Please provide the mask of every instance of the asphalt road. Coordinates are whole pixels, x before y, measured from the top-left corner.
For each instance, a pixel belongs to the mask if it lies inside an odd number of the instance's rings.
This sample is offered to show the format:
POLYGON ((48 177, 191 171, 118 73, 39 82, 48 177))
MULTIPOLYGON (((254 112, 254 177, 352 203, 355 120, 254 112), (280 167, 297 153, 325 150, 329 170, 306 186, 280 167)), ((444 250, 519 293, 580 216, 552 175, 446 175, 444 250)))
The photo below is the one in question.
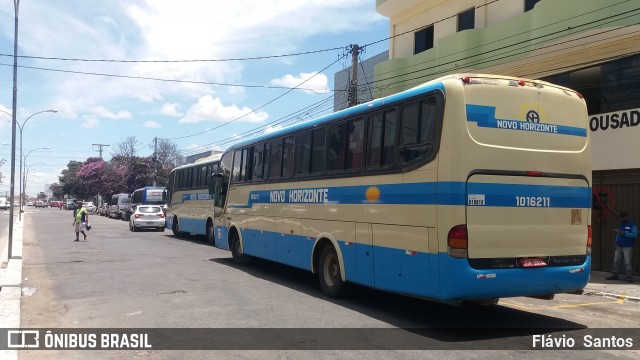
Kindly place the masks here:
MULTIPOLYGON (((257 261, 246 267, 234 265, 229 252, 212 247, 202 237, 188 240, 175 238, 170 232, 130 232, 126 222, 93 215, 90 219, 92 226, 88 241, 74 242, 71 212, 54 209, 28 209, 24 230, 22 328, 185 328, 210 330, 210 345, 227 344, 226 350, 169 351, 151 350, 89 351, 20 351, 20 359, 103 359, 136 358, 308 359, 361 358, 382 359, 447 358, 451 359, 516 358, 554 359, 561 356, 567 359, 597 359, 611 357, 638 359, 640 351, 591 349, 583 351, 525 350, 536 334, 558 339, 581 338, 586 334, 596 337, 624 336, 626 328, 640 328, 640 303, 582 295, 559 295, 552 301, 527 298, 504 299, 496 306, 456 307, 355 287, 348 298, 333 300, 322 295, 315 277, 303 271, 264 261, 257 261)), ((633 340, 640 346, 640 336, 633 340)))

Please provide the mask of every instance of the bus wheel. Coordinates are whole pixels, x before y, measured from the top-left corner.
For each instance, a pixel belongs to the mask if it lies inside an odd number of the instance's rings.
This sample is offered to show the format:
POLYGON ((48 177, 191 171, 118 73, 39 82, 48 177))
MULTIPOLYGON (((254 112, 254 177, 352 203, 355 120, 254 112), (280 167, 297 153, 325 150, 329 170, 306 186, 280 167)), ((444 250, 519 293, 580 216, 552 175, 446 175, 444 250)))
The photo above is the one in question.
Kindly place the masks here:
POLYGON ((319 280, 322 292, 329 297, 335 298, 339 296, 344 284, 341 278, 341 274, 339 260, 336 251, 332 245, 328 245, 323 247, 320 257, 319 268, 319 280))
POLYGON ((231 239, 230 247, 232 254, 234 262, 240 265, 248 265, 251 260, 251 256, 242 253, 241 246, 238 234, 235 232, 231 239))
POLYGON ((174 218, 172 226, 172 229, 173 235, 179 238, 182 237, 183 233, 181 232, 180 231, 177 218, 174 218))
POLYGON ((208 242, 214 245, 215 245, 215 242, 214 229, 212 221, 208 220, 206 226, 206 237, 208 242))

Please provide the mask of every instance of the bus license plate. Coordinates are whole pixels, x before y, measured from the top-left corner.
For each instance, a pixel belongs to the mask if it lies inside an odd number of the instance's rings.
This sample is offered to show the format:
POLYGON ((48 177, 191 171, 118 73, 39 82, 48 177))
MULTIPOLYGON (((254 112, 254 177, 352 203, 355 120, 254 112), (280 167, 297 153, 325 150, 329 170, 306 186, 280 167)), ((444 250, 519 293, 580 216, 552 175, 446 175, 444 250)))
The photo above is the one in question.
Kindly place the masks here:
POLYGON ((546 266, 548 265, 544 258, 521 258, 520 261, 521 266, 525 268, 534 267, 541 267, 546 266))

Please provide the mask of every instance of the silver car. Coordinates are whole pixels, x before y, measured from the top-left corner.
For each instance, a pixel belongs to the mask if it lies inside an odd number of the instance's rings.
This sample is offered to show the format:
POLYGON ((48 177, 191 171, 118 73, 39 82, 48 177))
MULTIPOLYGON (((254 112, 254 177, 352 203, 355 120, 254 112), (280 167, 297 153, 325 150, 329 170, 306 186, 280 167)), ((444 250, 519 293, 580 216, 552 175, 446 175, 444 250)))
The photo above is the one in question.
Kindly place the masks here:
POLYGON ((152 228, 161 231, 165 231, 165 216, 162 207, 157 205, 137 205, 129 220, 129 230, 134 232, 144 228, 152 228))
POLYGON ((92 213, 96 210, 96 207, 93 202, 83 202, 83 207, 88 211, 92 213))

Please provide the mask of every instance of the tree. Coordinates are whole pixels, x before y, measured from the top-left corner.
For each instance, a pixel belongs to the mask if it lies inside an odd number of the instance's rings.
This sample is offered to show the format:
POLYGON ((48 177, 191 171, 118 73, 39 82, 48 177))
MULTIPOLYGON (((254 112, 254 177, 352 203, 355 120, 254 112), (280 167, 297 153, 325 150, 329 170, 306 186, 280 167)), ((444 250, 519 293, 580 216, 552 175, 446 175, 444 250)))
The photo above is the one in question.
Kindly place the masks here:
POLYGON ((136 148, 141 144, 134 136, 129 136, 129 137, 115 145, 115 152, 111 154, 113 158, 114 157, 131 158, 135 156, 137 152, 136 148))
POLYGON ((85 196, 89 196, 91 197, 95 195, 102 194, 105 192, 105 185, 103 181, 104 176, 105 160, 95 157, 93 158, 88 158, 77 171, 76 176, 82 182, 85 196))
POLYGON ((49 188, 52 193, 52 197, 55 199, 63 199, 64 195, 64 192, 62 186, 58 183, 53 183, 55 184, 51 184, 49 188))
POLYGON ((76 161, 70 161, 67 166, 67 169, 62 170, 61 174, 59 177, 59 182, 61 183, 64 194, 73 195, 80 197, 84 197, 84 188, 82 182, 77 178, 76 174, 78 170, 79 170, 83 163, 76 161))
MULTIPOLYGON (((160 186, 164 186, 168 183, 169 172, 180 164, 182 157, 179 152, 176 144, 166 139, 159 139, 157 143, 157 148, 155 154, 155 166, 157 171, 156 178, 156 184, 160 186)), ((151 147, 152 151, 154 148, 152 145, 151 147)))

